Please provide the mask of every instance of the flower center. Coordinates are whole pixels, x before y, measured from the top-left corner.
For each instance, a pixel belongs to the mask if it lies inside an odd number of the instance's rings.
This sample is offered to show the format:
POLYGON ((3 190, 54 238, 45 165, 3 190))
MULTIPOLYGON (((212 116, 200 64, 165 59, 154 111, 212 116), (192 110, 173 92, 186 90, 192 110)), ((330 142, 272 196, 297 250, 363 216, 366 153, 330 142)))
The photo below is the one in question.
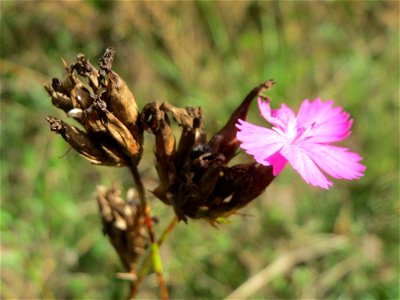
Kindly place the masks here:
POLYGON ((290 144, 295 144, 304 140, 311 137, 309 134, 311 130, 314 125, 314 123, 306 127, 299 126, 297 118, 294 118, 288 122, 286 129, 284 134, 289 145, 290 144))

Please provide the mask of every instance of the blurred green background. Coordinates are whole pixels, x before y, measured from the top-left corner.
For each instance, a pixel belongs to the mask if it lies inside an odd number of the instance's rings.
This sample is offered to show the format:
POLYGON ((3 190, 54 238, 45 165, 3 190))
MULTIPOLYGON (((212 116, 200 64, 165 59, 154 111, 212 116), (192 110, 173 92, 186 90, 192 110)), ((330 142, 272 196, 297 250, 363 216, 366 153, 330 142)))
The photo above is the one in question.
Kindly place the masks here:
MULTIPOLYGON (((95 65, 106 47, 113 46, 117 53, 113 68, 127 81, 142 106, 149 101, 168 101, 177 106, 203 106, 206 125, 210 134, 222 126, 232 111, 252 87, 271 77, 278 83, 268 94, 277 108, 282 101, 297 109, 304 98, 333 99, 354 117, 353 135, 343 144, 362 155, 367 168, 365 177, 355 182, 335 181, 333 189, 326 191, 309 186, 289 167, 275 180, 265 193, 225 224, 216 229, 199 220, 179 225, 162 248, 165 272, 172 298, 223 298, 267 266, 276 266, 275 271, 262 279, 260 288, 239 297, 274 299, 318 298, 323 299, 399 299, 399 1, 269 2, 242 1, 238 2, 143 2, 73 1, 41 2, 1 1, 1 271, 1 299, 35 299, 123 299, 127 292, 127 284, 115 278, 114 273, 123 270, 117 257, 101 229, 94 192, 97 184, 110 185, 119 181, 125 190, 133 183, 127 170, 93 166, 73 152, 63 140, 50 132, 45 116, 49 114, 66 119, 51 103, 42 86, 53 77, 64 77, 61 57, 72 63, 77 53, 83 52, 95 65), (307 255, 299 258, 296 253, 305 246, 307 255), (331 246, 319 253, 321 242, 331 246), (290 264, 273 264, 282 260, 290 264)), ((151 136, 147 136, 146 149, 140 168, 149 190, 156 185, 151 136)), ((152 200, 153 210, 160 218, 158 233, 169 221, 174 213, 158 201, 152 200)), ((158 298, 156 279, 152 274, 145 281, 138 298, 158 298)), ((257 110, 253 104, 249 119, 259 122, 257 110)), ((241 154, 235 161, 250 161, 251 157, 241 154)))

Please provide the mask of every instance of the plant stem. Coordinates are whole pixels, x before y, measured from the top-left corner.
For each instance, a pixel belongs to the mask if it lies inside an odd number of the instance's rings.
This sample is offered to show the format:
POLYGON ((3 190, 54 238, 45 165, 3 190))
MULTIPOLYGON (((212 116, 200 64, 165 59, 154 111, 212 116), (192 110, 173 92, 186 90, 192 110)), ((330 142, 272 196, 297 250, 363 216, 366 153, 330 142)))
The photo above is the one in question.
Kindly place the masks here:
MULTIPOLYGON (((150 269, 152 261, 152 257, 149 252, 144 260, 141 268, 137 275, 138 277, 135 283, 135 284, 137 290, 144 276, 147 275, 150 269)), ((179 222, 179 220, 177 216, 175 216, 164 230, 157 242, 157 246, 160 247, 179 222)))
MULTIPOLYGON (((167 237, 168 235, 174 228, 177 225, 179 221, 177 216, 175 216, 164 230, 162 234, 157 242, 158 247, 160 247, 167 237)), ((139 281, 148 273, 150 269, 151 257, 147 256, 143 262, 141 270, 139 271, 138 278, 139 281)))
MULTIPOLYGON (((151 208, 147 204, 145 193, 145 189, 136 165, 131 164, 129 168, 133 176, 141 205, 141 207, 145 216, 145 221, 148 232, 151 245, 151 254, 154 269, 157 275, 160 291, 161 299, 165 300, 169 299, 168 289, 162 272, 162 261, 159 252, 158 244, 155 239, 155 236, 151 214, 151 208)), ((131 291, 129 297, 130 299, 134 297, 138 291, 138 286, 136 282, 131 285, 131 291)))
POLYGON ((175 216, 164 230, 157 242, 158 246, 161 246, 163 242, 164 242, 167 237, 172 231, 179 222, 179 220, 177 216, 175 216))
POLYGON ((136 165, 129 165, 129 168, 134 179, 139 197, 140 202, 142 207, 145 208, 147 204, 146 198, 145 195, 145 189, 136 165))

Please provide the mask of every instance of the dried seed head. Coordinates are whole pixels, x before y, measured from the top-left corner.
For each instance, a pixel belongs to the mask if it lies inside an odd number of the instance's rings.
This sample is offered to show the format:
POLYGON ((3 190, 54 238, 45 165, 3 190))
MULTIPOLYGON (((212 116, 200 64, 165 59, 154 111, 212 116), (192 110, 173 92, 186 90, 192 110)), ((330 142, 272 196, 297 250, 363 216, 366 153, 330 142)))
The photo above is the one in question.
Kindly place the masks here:
POLYGON ((138 205, 139 201, 124 201, 120 196, 120 190, 115 187, 108 189, 100 185, 97 189, 97 200, 102 221, 104 234, 108 236, 111 243, 117 252, 125 268, 130 271, 135 271, 138 258, 145 250, 149 244, 149 239, 146 228, 144 210, 138 205))
POLYGON ((122 78, 111 69, 115 51, 109 47, 100 61, 100 71, 91 65, 83 54, 78 54, 76 62, 69 67, 64 60, 64 66, 67 72, 65 80, 53 79, 51 84, 45 85, 46 90, 52 98, 52 103, 57 107, 65 111, 68 117, 74 118, 84 127, 85 131, 79 130, 75 127, 62 122, 61 124, 64 130, 52 130, 63 135, 64 139, 79 153, 93 163, 106 165, 121 166, 138 163, 142 153, 143 131, 138 119, 138 108, 135 98, 122 78), (66 135, 61 132, 73 132, 72 137, 66 135), (82 82, 74 72, 87 81, 82 82))
POLYGON ((222 217, 228 216, 260 195, 273 179, 272 168, 253 164, 243 164, 230 167, 227 164, 237 151, 239 144, 236 138, 236 129, 235 125, 239 119, 245 119, 251 101, 262 92, 272 87, 275 81, 269 80, 252 89, 241 104, 234 112, 224 127, 213 136, 209 142, 206 141, 206 133, 202 120, 200 108, 177 108, 167 103, 148 103, 143 110, 141 118, 144 128, 155 135, 156 139, 155 153, 158 173, 160 181, 159 186, 152 192, 162 201, 173 206, 178 217, 186 222, 188 218, 203 218, 214 224, 222 217), (169 114, 182 129, 181 135, 177 147, 168 114, 169 114))

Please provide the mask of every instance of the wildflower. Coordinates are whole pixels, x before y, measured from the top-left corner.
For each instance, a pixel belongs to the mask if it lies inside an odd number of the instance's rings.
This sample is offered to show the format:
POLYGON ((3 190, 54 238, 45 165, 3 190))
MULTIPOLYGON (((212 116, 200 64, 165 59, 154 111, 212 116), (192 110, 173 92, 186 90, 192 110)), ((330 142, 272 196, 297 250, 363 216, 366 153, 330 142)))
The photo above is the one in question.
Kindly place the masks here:
POLYGON ((269 101, 265 101, 259 96, 258 103, 262 117, 273 125, 272 129, 261 127, 240 119, 236 125, 238 129, 237 137, 242 143, 240 147, 253 156, 258 163, 268 166, 272 166, 274 176, 280 173, 288 162, 300 175, 307 183, 327 189, 332 186, 332 182, 327 179, 321 171, 321 169, 334 178, 349 179, 356 179, 362 176, 366 167, 359 163, 362 159, 357 153, 351 152, 346 148, 330 145, 331 143, 340 141, 348 137, 351 133, 350 129, 352 124, 349 114, 343 111, 341 107, 333 107, 333 100, 323 102, 318 98, 313 101, 304 100, 296 117, 292 109, 283 104, 276 110, 270 108, 269 101))

